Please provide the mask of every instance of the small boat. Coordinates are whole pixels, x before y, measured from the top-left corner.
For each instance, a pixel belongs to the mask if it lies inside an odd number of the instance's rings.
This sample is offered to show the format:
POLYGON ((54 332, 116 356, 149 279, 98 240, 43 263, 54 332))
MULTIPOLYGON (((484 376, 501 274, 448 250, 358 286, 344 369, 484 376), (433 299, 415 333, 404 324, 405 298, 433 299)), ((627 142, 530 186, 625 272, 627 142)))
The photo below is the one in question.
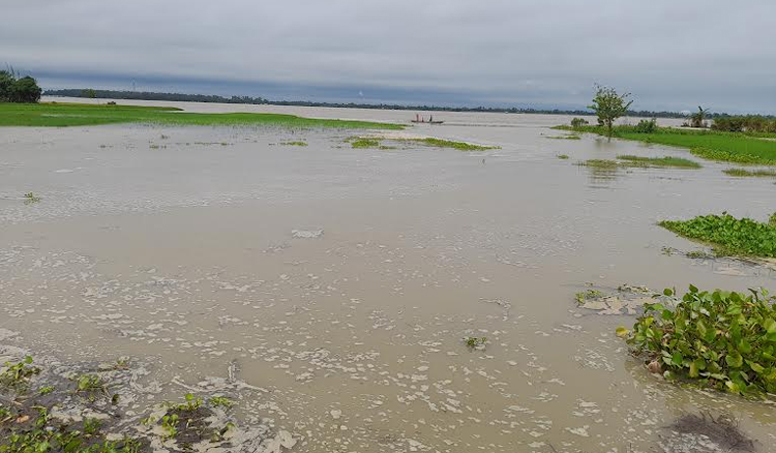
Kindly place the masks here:
POLYGON ((428 120, 427 120, 423 117, 417 114, 415 119, 411 120, 412 123, 433 124, 442 124, 445 122, 439 120, 435 121, 433 120, 433 116, 430 116, 428 120))

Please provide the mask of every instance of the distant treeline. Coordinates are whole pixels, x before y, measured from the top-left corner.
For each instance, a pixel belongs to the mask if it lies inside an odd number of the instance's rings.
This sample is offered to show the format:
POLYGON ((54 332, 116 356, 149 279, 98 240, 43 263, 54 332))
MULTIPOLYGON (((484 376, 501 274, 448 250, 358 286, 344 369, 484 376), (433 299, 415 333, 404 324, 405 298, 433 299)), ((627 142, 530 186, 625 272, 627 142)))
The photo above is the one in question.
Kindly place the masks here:
POLYGON ((260 97, 238 96, 227 97, 215 95, 172 93, 146 92, 82 89, 63 89, 61 90, 46 90, 44 94, 48 96, 60 96, 90 98, 97 98, 141 100, 181 101, 190 102, 221 103, 246 104, 269 104, 268 100, 260 97))
MULTIPOLYGON (((47 90, 44 95, 53 96, 117 99, 152 100, 198 102, 245 104, 266 104, 286 106, 298 106, 392 110, 425 111, 474 112, 573 115, 592 115, 593 111, 582 109, 573 110, 555 109, 488 107, 448 107, 428 105, 414 105, 355 103, 311 102, 313 101, 271 101, 262 97, 239 96, 226 97, 213 95, 125 91, 80 89, 63 89, 59 90, 47 90)), ((642 110, 640 111, 628 111, 628 116, 652 118, 685 118, 689 115, 678 112, 662 111, 657 112, 642 110)), ((708 113, 706 118, 727 117, 731 116, 723 113, 708 113)))

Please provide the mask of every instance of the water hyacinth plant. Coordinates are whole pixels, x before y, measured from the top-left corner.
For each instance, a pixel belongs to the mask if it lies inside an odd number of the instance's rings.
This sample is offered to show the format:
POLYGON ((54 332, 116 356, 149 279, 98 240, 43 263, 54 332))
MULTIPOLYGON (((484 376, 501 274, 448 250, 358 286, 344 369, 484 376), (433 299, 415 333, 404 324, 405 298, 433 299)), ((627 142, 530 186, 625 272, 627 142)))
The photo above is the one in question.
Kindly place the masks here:
MULTIPOLYGON (((638 318, 632 330, 618 329, 618 335, 624 337, 635 353, 646 358, 652 372, 662 372, 665 377, 687 379, 704 386, 739 394, 756 395, 776 392, 776 299, 765 290, 750 290, 750 294, 717 290, 709 293, 690 285, 689 291, 672 307, 659 303, 646 305, 644 314, 638 318)), ((664 294, 670 297, 674 295, 673 290, 665 290, 664 294)))

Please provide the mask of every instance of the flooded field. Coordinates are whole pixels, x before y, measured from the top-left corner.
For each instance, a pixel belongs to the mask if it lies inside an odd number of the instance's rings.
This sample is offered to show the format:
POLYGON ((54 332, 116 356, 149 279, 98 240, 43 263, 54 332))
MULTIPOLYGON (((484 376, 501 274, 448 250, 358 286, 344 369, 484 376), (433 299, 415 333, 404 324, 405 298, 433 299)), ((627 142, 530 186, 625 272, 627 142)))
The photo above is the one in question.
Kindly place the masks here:
MULTIPOLYGON (((584 136, 579 140, 550 140, 561 133, 548 128, 569 120, 559 116, 439 113, 445 125, 411 127, 402 133, 501 147, 477 153, 410 145, 389 150, 350 148, 348 131, 122 125, 57 129, 3 128, 0 136, 0 343, 43 356, 74 362, 113 361, 125 355, 143 364, 138 400, 156 403, 192 391, 205 393, 212 382, 242 382, 233 389, 240 416, 290 438, 281 451, 318 452, 603 452, 724 451, 707 438, 674 432, 668 427, 684 413, 731 413, 762 452, 775 443, 773 406, 724 395, 682 388, 652 376, 613 333, 619 325, 631 326, 635 316, 610 307, 602 312, 578 306, 574 294, 592 288, 614 292, 620 286, 725 288, 739 290, 759 286, 774 288, 776 274, 768 268, 732 260, 688 259, 683 253, 703 248, 656 226, 656 221, 719 212, 764 219, 774 210, 774 181, 732 179, 721 172, 726 166, 702 160, 703 169, 630 168, 602 169, 575 165, 587 159, 612 159, 618 155, 689 157, 687 151, 584 136), (25 204, 25 192, 41 198, 25 204), (470 336, 485 344, 467 347, 470 336)), ((411 112, 196 105, 190 110, 224 111, 255 108, 309 116, 405 122, 411 112)))

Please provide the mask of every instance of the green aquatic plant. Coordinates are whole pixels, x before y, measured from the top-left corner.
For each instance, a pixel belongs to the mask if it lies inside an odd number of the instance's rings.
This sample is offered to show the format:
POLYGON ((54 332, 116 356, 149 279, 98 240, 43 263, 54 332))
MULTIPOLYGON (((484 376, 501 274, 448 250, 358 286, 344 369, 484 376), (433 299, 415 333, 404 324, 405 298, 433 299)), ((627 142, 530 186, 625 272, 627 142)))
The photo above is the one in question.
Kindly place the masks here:
POLYGON ((216 397, 211 397, 208 401, 211 407, 222 407, 226 409, 231 407, 235 404, 231 399, 224 397, 218 396, 214 396, 216 397))
POLYGON ((695 251, 690 251, 685 254, 686 257, 692 259, 711 259, 715 258, 715 255, 707 252, 703 250, 693 250, 695 251))
POLYGON ((477 337, 472 336, 464 338, 465 345, 471 350, 480 349, 484 349, 487 343, 487 337, 477 337))
POLYGON ((6 368, 0 375, 0 385, 7 387, 13 388, 18 390, 26 388, 31 378, 41 372, 40 368, 33 366, 33 358, 27 355, 24 359, 16 363, 9 362, 5 362, 4 367, 6 368))
POLYGON ((715 215, 700 216, 684 221, 661 221, 658 225, 686 238, 697 240, 714 245, 714 252, 720 255, 735 255, 771 258, 776 257, 776 225, 769 223, 761 223, 751 219, 745 218, 738 219, 726 213, 715 215))
POLYGON ((179 416, 176 414, 170 414, 168 415, 164 415, 160 421, 161 427, 164 432, 164 438, 167 439, 175 438, 178 433, 179 416))
POLYGON ((354 137, 350 141, 352 148, 356 149, 379 148, 381 144, 380 140, 375 138, 359 137, 354 137))
POLYGON ((578 304, 582 304, 588 300, 600 298, 606 296, 601 291, 592 289, 587 290, 582 292, 575 293, 575 299, 578 304))
POLYGON ((737 177, 776 177, 776 170, 769 170, 763 169, 753 170, 749 170, 741 168, 730 168, 722 171, 727 175, 737 177))
POLYGON ((38 203, 43 199, 32 192, 29 192, 24 194, 24 203, 28 205, 38 203))
POLYGON ((201 407, 203 403, 202 398, 196 397, 193 394, 189 393, 185 395, 185 403, 180 404, 172 406, 174 410, 181 412, 190 412, 195 411, 201 407))
POLYGON ((308 146, 308 143, 304 141, 285 141, 287 142, 282 142, 279 144, 286 146, 295 146, 304 147, 308 146))
MULTIPOLYGON (((685 378, 702 385, 739 394, 755 394, 776 393, 776 299, 764 290, 750 290, 751 294, 740 293, 716 290, 712 292, 702 291, 691 285, 688 292, 680 299, 674 299, 675 307, 659 303, 645 305, 645 313, 639 317, 631 330, 619 328, 616 333, 625 339, 637 355, 644 355, 653 371, 662 372, 666 378, 685 378)), ((674 297, 674 290, 665 290, 664 295, 674 297)))
POLYGON ((558 159, 564 160, 569 159, 569 156, 565 154, 561 154, 556 156, 558 159))

